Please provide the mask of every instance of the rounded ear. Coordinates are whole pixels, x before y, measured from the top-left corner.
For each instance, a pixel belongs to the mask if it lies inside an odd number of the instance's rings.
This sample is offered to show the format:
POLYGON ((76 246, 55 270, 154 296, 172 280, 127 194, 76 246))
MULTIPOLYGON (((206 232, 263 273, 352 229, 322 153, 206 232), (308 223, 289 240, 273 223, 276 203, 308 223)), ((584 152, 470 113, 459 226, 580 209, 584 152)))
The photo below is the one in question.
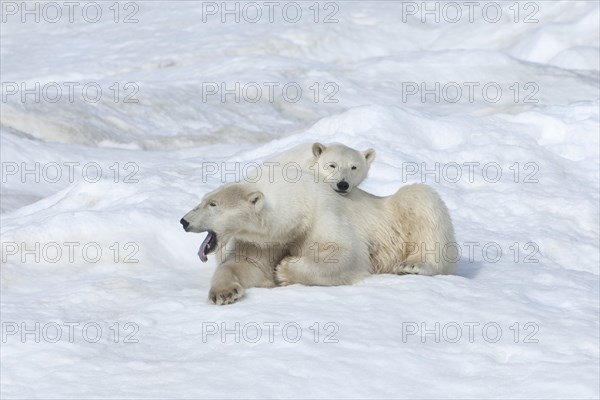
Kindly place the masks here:
POLYGON ((258 212, 262 209, 264 202, 264 196, 262 192, 258 191, 249 194, 247 198, 250 203, 254 204, 255 207, 258 212))
POLYGON ((318 143, 314 143, 312 147, 312 151, 313 155, 317 158, 325 151, 326 147, 324 145, 317 142, 318 143))
POLYGON ((364 156, 366 160, 368 165, 369 165, 374 161, 376 154, 375 150, 371 148, 363 152, 363 156, 364 156))

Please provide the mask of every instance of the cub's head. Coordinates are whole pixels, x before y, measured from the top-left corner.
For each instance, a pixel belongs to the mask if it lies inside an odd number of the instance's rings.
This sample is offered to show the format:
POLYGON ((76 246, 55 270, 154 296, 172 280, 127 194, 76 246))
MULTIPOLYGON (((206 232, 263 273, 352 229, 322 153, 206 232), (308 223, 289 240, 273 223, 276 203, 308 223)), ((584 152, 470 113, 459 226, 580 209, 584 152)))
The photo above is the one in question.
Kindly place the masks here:
POLYGON ((375 158, 375 150, 371 149, 361 152, 341 144, 331 144, 327 146, 319 143, 314 143, 312 147, 312 152, 314 157, 315 167, 318 169, 320 180, 329 184, 337 193, 346 194, 361 183, 366 177, 371 164, 375 158))
POLYGON ((207 261, 207 255, 216 251, 218 240, 224 245, 233 238, 244 239, 240 235, 251 234, 253 227, 259 226, 260 218, 264 203, 264 194, 245 184, 234 183, 225 185, 205 195, 200 204, 187 213, 180 221, 186 232, 208 232, 208 235, 200 247, 198 254, 203 263, 207 261))

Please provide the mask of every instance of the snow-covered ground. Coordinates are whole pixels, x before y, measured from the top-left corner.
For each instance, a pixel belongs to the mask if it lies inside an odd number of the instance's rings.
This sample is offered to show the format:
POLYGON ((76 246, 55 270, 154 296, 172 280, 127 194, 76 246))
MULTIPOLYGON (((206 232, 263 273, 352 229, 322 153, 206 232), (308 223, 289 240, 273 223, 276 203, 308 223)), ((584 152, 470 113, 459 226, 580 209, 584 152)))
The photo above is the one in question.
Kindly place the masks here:
POLYGON ((2 1, 1 36, 2 265, 1 270, 1 395, 10 398, 599 398, 599 4, 594 1, 544 1, 499 3, 391 2, 301 2, 301 17, 295 3, 108 2, 75 4, 2 1), (184 233, 178 221, 207 192, 217 187, 237 162, 260 162, 295 145, 309 141, 342 142, 359 149, 375 148, 378 155, 362 188, 378 195, 390 194, 406 183, 427 182, 440 192, 451 212, 462 253, 457 275, 433 277, 378 275, 353 286, 250 289, 242 300, 230 306, 208 305, 207 295, 216 260, 201 265, 195 252, 204 236, 184 233))

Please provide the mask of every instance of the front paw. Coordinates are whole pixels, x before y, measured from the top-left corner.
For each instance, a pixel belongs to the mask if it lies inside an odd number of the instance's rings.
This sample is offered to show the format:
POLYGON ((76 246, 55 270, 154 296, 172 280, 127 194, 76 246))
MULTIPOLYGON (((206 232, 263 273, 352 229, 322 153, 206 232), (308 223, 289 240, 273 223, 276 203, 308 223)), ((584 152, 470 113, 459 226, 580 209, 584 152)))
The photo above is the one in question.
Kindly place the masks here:
POLYGON ((238 283, 232 283, 224 287, 212 287, 209 293, 209 303, 217 305, 225 305, 234 303, 244 295, 244 288, 238 283))

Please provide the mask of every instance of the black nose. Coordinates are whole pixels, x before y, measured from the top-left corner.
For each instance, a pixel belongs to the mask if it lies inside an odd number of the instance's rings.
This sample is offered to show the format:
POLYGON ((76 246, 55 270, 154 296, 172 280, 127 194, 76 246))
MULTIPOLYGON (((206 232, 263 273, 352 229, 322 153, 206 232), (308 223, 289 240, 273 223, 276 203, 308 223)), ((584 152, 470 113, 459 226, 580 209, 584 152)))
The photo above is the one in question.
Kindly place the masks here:
POLYGON ((184 219, 183 217, 180 221, 180 222, 185 230, 186 228, 187 230, 188 225, 189 227, 189 222, 184 219))
POLYGON ((345 191, 349 189, 349 184, 345 181, 341 181, 337 183, 337 188, 342 191, 345 191))

